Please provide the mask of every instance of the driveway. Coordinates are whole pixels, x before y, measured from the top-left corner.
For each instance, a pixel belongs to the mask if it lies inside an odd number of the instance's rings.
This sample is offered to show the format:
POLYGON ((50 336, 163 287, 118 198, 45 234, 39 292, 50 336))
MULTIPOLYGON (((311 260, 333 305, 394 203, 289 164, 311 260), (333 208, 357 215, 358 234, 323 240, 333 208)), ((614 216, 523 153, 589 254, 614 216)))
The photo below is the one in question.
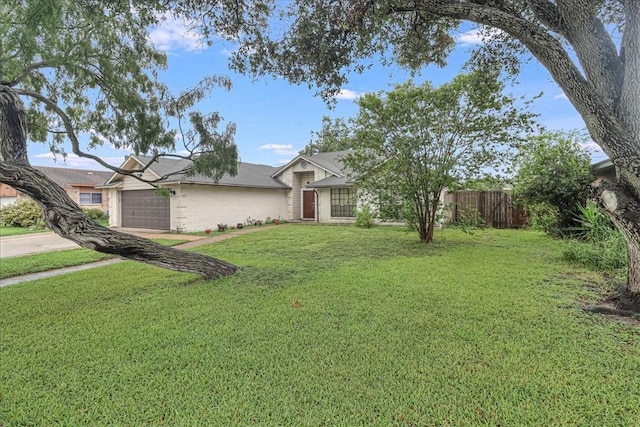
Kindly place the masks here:
MULTIPOLYGON (((44 232, 40 233, 4 237, 0 238, 0 258, 5 258, 21 256, 32 254, 69 249, 79 248, 80 246, 69 240, 61 237, 53 232, 44 232)), ((156 237, 157 230, 119 229, 117 230, 145 237, 156 237)))

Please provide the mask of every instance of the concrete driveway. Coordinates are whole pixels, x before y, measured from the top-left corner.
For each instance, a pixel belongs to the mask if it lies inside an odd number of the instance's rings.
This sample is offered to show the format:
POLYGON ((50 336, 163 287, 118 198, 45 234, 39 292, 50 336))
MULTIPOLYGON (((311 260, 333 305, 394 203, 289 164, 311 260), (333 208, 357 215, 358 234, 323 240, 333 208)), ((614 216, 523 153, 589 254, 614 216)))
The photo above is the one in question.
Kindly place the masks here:
MULTIPOLYGON (((0 258, 5 258, 21 256, 32 254, 69 249, 79 248, 79 246, 71 241, 61 237, 53 232, 44 232, 40 233, 4 237, 0 238, 0 258)), ((116 230, 145 237, 155 237, 159 230, 120 229, 116 230)))

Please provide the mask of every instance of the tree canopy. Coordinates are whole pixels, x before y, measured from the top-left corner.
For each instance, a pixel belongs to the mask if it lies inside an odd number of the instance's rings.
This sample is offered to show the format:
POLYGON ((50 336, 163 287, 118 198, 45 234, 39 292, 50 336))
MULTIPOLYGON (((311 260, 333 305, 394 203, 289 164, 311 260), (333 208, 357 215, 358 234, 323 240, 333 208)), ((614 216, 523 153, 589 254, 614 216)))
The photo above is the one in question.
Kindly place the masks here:
POLYGON ((4 35, 0 41, 0 182, 10 185, 35 199, 43 209, 46 224, 51 229, 83 246, 179 270, 199 273, 207 277, 215 277, 235 271, 235 267, 208 257, 180 252, 102 227, 86 217, 61 188, 30 166, 27 156, 27 142, 47 142, 53 152, 65 156, 63 141, 69 141, 73 152, 79 156, 93 159, 103 166, 123 174, 132 173, 112 166, 91 152, 92 148, 106 143, 138 153, 145 153, 157 157, 168 156, 190 159, 189 167, 176 173, 199 174, 219 179, 225 173, 236 174, 238 153, 233 139, 235 128, 232 123, 219 130, 223 119, 215 112, 200 113, 194 107, 216 87, 230 88, 229 78, 218 76, 204 76, 198 85, 179 94, 172 94, 158 76, 167 63, 166 54, 155 48, 148 38, 149 29, 161 21, 163 14, 172 10, 169 2, 66 0, 4 1, 0 6, 0 32, 4 35))
POLYGON ((352 129, 348 119, 338 118, 333 119, 325 115, 322 119, 322 128, 318 131, 312 132, 312 136, 309 142, 299 154, 313 155, 324 152, 341 151, 352 149, 352 129))

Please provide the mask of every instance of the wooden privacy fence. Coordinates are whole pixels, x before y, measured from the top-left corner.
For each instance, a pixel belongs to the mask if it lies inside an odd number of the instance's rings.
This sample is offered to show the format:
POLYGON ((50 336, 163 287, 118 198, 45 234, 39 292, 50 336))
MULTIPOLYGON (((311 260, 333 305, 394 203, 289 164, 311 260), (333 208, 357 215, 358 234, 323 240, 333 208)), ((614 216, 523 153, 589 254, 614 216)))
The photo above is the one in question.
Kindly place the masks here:
POLYGON ((444 202, 447 209, 446 218, 452 222, 460 222, 465 216, 468 220, 470 216, 477 221, 479 215, 487 226, 495 228, 520 228, 525 224, 526 220, 524 209, 516 206, 513 202, 511 195, 505 191, 458 191, 445 194, 444 202))

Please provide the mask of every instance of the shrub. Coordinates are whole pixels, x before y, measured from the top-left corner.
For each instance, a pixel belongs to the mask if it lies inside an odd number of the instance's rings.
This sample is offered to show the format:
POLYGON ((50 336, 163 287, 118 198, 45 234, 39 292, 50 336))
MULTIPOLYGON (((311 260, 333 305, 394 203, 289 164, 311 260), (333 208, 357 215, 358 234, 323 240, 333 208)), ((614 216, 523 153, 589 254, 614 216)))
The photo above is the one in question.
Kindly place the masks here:
POLYGON ((513 194, 517 202, 532 210, 541 205, 555 208, 556 221, 552 221, 550 209, 538 210, 540 222, 534 227, 543 231, 549 230, 551 235, 558 235, 558 230, 576 225, 577 206, 584 204, 586 198, 584 191, 586 187, 594 178, 591 173, 590 165, 591 161, 589 152, 580 146, 579 142, 584 142, 584 135, 573 132, 551 132, 532 138, 529 145, 521 151, 517 162, 518 170, 514 179, 515 185, 513 194))
POLYGON ((600 271, 608 272, 626 267, 627 261, 627 252, 626 243, 622 235, 615 227, 605 212, 598 208, 594 202, 589 201, 585 207, 579 206, 579 214, 575 217, 580 226, 572 227, 572 231, 578 232, 579 240, 574 239, 569 241, 563 251, 563 259, 600 271))
POLYGON ((371 228, 374 224, 373 219, 373 215, 371 211, 370 206, 365 204, 361 209, 354 209, 356 218, 355 225, 358 227, 367 228, 371 228))
POLYGON ((13 204, 0 209, 0 222, 7 226, 27 228, 32 227, 43 227, 44 225, 42 215, 42 211, 40 207, 36 202, 29 198, 22 198, 13 204))
POLYGON ((104 221, 108 220, 108 214, 103 211, 99 209, 95 208, 89 208, 85 209, 82 209, 86 216, 95 221, 104 221))
POLYGON ((568 241, 563 251, 562 256, 563 259, 597 271, 612 272, 613 270, 625 268, 627 264, 627 256, 626 243, 621 234, 618 232, 605 240, 598 242, 581 241, 573 239, 568 241))
POLYGON ((535 230, 544 232, 548 234, 556 236, 559 235, 559 215, 558 208, 547 203, 541 203, 537 204, 534 204, 528 207, 529 226, 535 230))
POLYGON ((464 232, 471 235, 477 230, 486 228, 486 223, 482 217, 478 209, 472 206, 468 206, 460 211, 456 225, 458 225, 461 229, 464 232))

